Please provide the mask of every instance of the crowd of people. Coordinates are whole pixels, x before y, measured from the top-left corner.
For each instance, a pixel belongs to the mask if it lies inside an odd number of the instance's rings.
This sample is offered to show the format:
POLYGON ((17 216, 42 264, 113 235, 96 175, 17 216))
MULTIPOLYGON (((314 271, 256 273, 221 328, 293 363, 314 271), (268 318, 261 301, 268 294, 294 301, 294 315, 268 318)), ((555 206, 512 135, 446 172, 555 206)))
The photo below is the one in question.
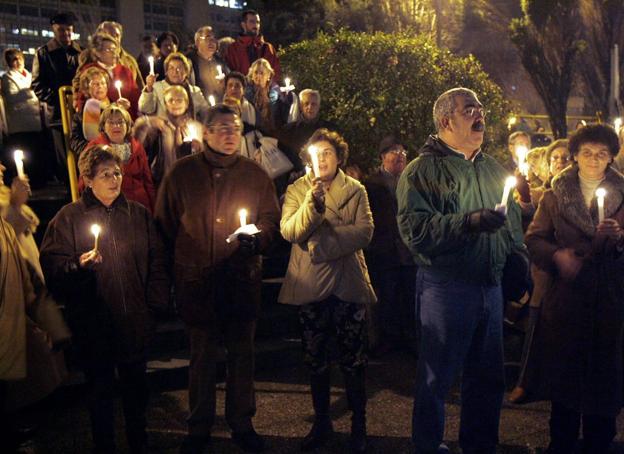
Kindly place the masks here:
POLYGON ((11 185, 0 187, 0 428, 2 440, 13 440, 9 412, 51 392, 67 375, 63 354, 70 345, 73 360, 86 374, 95 453, 115 453, 114 386, 119 383, 128 445, 132 453, 148 453, 146 356, 155 320, 175 313, 186 324, 190 346, 188 432, 179 452, 200 454, 209 445, 216 411, 216 384, 220 345, 226 347, 226 418, 234 441, 246 452, 263 452, 267 443, 254 429, 254 336, 261 307, 262 257, 280 243, 290 245, 289 261, 277 302, 297 306, 304 361, 309 370, 314 423, 300 444, 303 452, 321 447, 334 433, 329 411, 332 361, 340 366, 351 416, 350 451, 366 453, 366 372, 369 355, 406 348, 418 356, 412 424, 414 453, 446 453, 444 401, 458 375, 462 375, 460 444, 464 453, 496 453, 504 389, 503 322, 506 299, 521 300, 529 309, 520 377, 509 399, 513 402, 551 400, 550 454, 569 454, 575 450, 582 421, 582 452, 605 454, 616 434, 615 419, 622 407, 624 295, 620 277, 624 271, 624 181, 618 161, 622 139, 611 126, 600 124, 583 125, 568 138, 531 149, 531 136, 519 130, 509 136, 509 148, 515 167, 513 176, 482 149, 486 113, 475 92, 455 87, 441 94, 432 108, 435 130, 408 165, 406 147, 397 136, 382 137, 378 150, 381 165, 367 176, 349 160, 349 147, 337 126, 321 118, 321 93, 313 87, 297 91, 283 76, 275 48, 261 37, 259 13, 247 9, 241 16, 242 33, 237 39, 217 40, 210 25, 197 29, 191 50, 181 53, 177 36, 170 32, 145 40, 137 60, 124 50, 122 25, 108 20, 99 25, 85 50, 72 39, 72 15, 60 13, 51 19, 54 38, 37 50, 31 75, 24 67, 24 56, 17 48, 5 51, 7 70, 1 85, 6 118, 6 151, 20 147, 30 154, 23 170, 16 159, 11 185), (53 178, 68 179, 58 88, 73 86, 70 149, 78 155, 81 198, 61 208, 48 225, 39 251, 32 236, 40 221, 27 205, 30 189, 53 178), (16 393, 26 385, 37 388, 17 403, 16 393))

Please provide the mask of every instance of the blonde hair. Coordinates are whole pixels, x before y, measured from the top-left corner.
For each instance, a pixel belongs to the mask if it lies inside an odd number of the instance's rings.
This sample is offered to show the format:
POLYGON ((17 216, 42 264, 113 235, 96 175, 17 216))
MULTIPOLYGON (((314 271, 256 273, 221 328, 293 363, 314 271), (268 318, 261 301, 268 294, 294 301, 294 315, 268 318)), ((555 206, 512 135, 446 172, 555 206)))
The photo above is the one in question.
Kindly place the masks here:
POLYGON ((165 101, 168 96, 177 95, 175 94, 180 95, 186 100, 188 106, 189 100, 189 98, 187 90, 183 87, 179 85, 171 85, 165 89, 163 93, 163 99, 165 99, 165 101))
POLYGON ((116 104, 111 104, 101 113, 99 123, 99 131, 104 134, 105 130, 105 125, 106 121, 114 115, 119 114, 122 118, 126 125, 126 136, 124 137, 124 141, 129 141, 131 134, 132 120, 130 114, 122 107, 116 104))
POLYGON ((253 74, 259 66, 261 66, 270 73, 269 83, 273 77, 275 73, 269 61, 263 58, 260 58, 253 62, 250 67, 247 76, 248 81, 253 84, 253 80, 252 78, 253 74))
POLYGON ((89 94, 89 85, 91 81, 97 77, 102 77, 106 80, 107 87, 110 86, 110 77, 106 71, 101 68, 97 66, 93 66, 88 68, 80 74, 79 81, 79 88, 82 93, 84 93, 88 98, 89 94))

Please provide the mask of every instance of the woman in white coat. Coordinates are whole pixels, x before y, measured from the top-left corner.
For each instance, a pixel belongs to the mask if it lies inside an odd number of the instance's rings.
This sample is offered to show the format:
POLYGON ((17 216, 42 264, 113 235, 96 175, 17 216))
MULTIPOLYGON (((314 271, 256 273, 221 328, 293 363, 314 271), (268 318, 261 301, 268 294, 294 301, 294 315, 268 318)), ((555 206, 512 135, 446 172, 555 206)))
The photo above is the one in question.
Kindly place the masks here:
MULTIPOLYGON (((351 451, 359 453, 366 451, 366 426, 365 413, 366 401, 364 372, 367 364, 366 305, 376 300, 370 281, 362 250, 369 244, 373 231, 373 221, 366 192, 362 184, 344 174, 339 167, 345 165, 348 155, 348 145, 340 135, 325 129, 319 129, 310 138, 304 150, 315 147, 318 158, 318 168, 297 180, 287 188, 281 222, 281 233, 286 240, 293 244, 286 277, 279 296, 279 302, 300 306, 299 316, 305 360, 311 371, 311 388, 315 419, 312 429, 304 439, 301 447, 305 452, 321 446, 333 432, 328 410, 330 401, 330 351, 337 351, 337 360, 343 372, 348 403, 352 412, 351 451), (335 340, 335 345, 330 345, 330 339, 335 340)), ((308 152, 302 151, 304 161, 310 162, 308 152)))

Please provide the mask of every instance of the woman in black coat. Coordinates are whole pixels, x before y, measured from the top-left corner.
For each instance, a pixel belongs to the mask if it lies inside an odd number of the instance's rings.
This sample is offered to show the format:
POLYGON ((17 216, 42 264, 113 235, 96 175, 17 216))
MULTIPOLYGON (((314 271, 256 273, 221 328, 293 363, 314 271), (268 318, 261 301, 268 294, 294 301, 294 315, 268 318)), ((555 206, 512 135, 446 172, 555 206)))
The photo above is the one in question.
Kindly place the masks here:
POLYGON ((115 368, 119 376, 128 443, 133 453, 147 452, 145 425, 145 411, 147 402, 146 353, 150 330, 152 313, 167 310, 169 287, 163 246, 148 210, 138 203, 126 199, 121 193, 122 174, 120 158, 108 146, 95 146, 84 151, 80 156, 79 169, 87 187, 80 200, 63 207, 49 224, 41 248, 41 262, 46 281, 57 300, 65 303, 68 321, 74 334, 75 347, 92 393, 90 404, 94 443, 98 452, 114 452, 114 399, 115 368), (101 228, 99 239, 95 242, 92 227, 95 223, 101 228))

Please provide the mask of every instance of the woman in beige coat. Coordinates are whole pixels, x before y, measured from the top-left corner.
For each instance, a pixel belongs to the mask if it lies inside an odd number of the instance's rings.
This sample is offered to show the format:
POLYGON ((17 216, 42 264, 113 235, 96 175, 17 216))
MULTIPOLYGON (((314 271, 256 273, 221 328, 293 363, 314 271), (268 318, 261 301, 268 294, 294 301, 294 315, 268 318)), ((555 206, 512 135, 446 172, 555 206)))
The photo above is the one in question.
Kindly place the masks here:
MULTIPOLYGON (((310 138, 305 147, 315 147, 319 162, 317 178, 311 173, 300 178, 288 187, 282 212, 281 233, 293 245, 286 277, 279 296, 280 303, 298 305, 305 361, 311 369, 311 388, 315 419, 312 429, 304 439, 301 448, 306 452, 322 445, 333 431, 329 416, 330 364, 329 351, 335 350, 344 376, 348 403, 352 411, 351 450, 357 453, 366 451, 366 434, 365 411, 366 401, 364 371, 367 364, 366 304, 376 300, 370 281, 362 250, 369 244, 373 231, 373 221, 366 192, 360 183, 344 174, 338 167, 345 165, 348 155, 348 146, 340 134, 319 128, 310 138), (335 339, 336 345, 330 347, 329 338, 335 339)), ((308 153, 304 151, 304 161, 309 159, 308 153)))

